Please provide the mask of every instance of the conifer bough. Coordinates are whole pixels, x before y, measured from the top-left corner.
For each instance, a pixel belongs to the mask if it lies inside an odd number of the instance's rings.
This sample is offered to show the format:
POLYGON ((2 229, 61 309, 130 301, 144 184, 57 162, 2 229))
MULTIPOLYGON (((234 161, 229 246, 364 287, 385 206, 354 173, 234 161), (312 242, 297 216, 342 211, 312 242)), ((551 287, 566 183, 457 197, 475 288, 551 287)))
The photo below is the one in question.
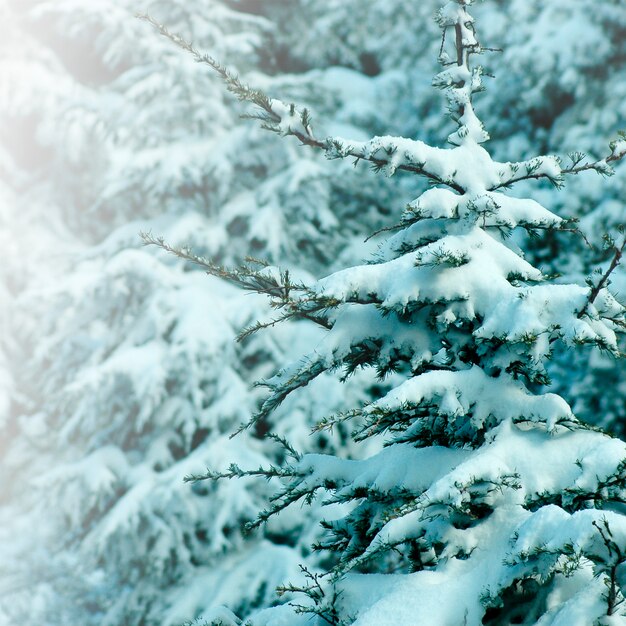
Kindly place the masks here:
MULTIPOLYGON (((360 461, 294 451, 285 441, 289 460, 280 468, 243 469, 233 465, 227 473, 189 477, 193 480, 254 476, 279 477, 283 486, 252 526, 259 525, 298 501, 310 502, 318 495, 327 505, 343 504, 342 513, 323 522, 324 535, 315 548, 327 553, 328 572, 303 571, 303 580, 283 589, 291 603, 257 612, 245 623, 254 626, 321 624, 366 626, 516 624, 567 625, 625 624, 626 544, 626 443, 579 423, 564 398, 539 391, 548 381, 545 367, 555 341, 573 349, 584 343, 619 356, 615 334, 623 328, 625 309, 608 290, 608 274, 592 285, 556 284, 527 262, 509 236, 513 230, 571 229, 570 224, 535 201, 507 196, 505 189, 523 180, 546 179, 561 187, 567 175, 592 170, 607 176, 613 162, 626 155, 625 138, 611 144, 611 154, 596 162, 574 153, 567 168, 557 156, 542 156, 520 162, 496 163, 482 145, 490 138, 474 110, 473 97, 483 89, 482 69, 470 61, 483 50, 468 10, 473 0, 448 2, 435 17, 443 33, 440 61, 444 65, 433 84, 444 90, 456 129, 448 138, 451 148, 442 149, 409 139, 385 136, 362 142, 314 136, 309 111, 277 101, 245 85, 216 62, 158 25, 160 31, 219 72, 232 92, 257 106, 255 115, 265 128, 323 150, 329 158, 355 158, 391 175, 400 169, 427 177, 434 185, 408 206, 395 234, 384 240, 372 262, 340 271, 311 284, 291 284, 287 274, 265 266, 228 270, 180 250, 176 253, 204 265, 208 272, 269 296, 281 313, 280 320, 306 318, 327 328, 323 343, 264 383, 270 393, 255 419, 271 420, 271 412, 288 396, 326 371, 346 376, 359 367, 374 367, 381 376, 395 371, 401 381, 382 398, 321 422, 319 429, 352 423, 354 439, 367 441, 380 451, 360 461)), ((610 270, 621 260, 621 247, 610 270)))

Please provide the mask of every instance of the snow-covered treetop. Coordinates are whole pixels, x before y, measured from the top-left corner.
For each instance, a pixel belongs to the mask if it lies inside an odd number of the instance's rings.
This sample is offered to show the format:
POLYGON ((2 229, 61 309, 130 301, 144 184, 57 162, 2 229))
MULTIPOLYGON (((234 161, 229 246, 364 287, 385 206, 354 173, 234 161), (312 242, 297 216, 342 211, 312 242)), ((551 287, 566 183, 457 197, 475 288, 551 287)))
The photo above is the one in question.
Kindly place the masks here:
POLYGON ((436 20, 442 29, 443 33, 440 61, 447 68, 434 78, 434 84, 446 88, 451 117, 460 125, 458 131, 449 137, 448 141, 457 146, 470 141, 481 143, 490 138, 475 114, 472 103, 472 95, 483 89, 481 76, 482 70, 480 66, 470 70, 470 55, 481 52, 481 47, 474 30, 474 20, 466 9, 472 2, 457 1, 459 2, 449 2, 436 14, 436 20), (451 59, 445 48, 448 31, 454 33, 456 58, 451 59))
POLYGON ((365 142, 352 141, 339 137, 318 138, 313 131, 310 113, 307 109, 270 98, 262 92, 243 83, 214 58, 200 52, 150 17, 146 17, 161 33, 192 54, 198 62, 209 65, 221 75, 230 91, 240 99, 251 102, 258 107, 258 112, 249 116, 260 120, 264 128, 285 136, 294 135, 304 144, 324 150, 328 158, 352 158, 366 161, 390 175, 399 170, 424 175, 434 183, 445 185, 461 193, 469 189, 494 191, 523 180, 545 178, 559 187, 565 175, 592 169, 604 174, 611 174, 611 163, 620 159, 626 154, 626 145, 622 141, 611 143, 611 152, 606 158, 593 162, 584 162, 580 154, 571 154, 571 166, 565 168, 558 157, 539 157, 518 163, 500 163, 491 161, 487 153, 478 149, 476 145, 488 140, 488 135, 473 109, 472 96, 483 90, 481 66, 471 67, 471 56, 483 50, 475 34, 473 20, 467 9, 471 3, 460 0, 448 3, 437 13, 437 19, 444 33, 440 57, 445 69, 434 78, 433 84, 445 91, 450 107, 450 114, 459 127, 447 140, 457 147, 446 150, 429 146, 420 141, 387 136, 377 137, 365 142), (451 37, 450 32, 454 33, 455 61, 446 50, 446 43, 451 37))

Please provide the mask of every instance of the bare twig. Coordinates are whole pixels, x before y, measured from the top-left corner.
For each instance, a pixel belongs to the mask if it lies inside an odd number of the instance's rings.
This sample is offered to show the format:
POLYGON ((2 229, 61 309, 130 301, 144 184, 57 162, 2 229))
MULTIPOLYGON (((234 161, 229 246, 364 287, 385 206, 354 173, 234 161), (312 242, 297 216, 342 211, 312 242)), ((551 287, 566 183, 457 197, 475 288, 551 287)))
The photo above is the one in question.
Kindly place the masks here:
POLYGON ((609 558, 615 559, 609 566, 609 579, 607 582, 607 593, 606 597, 607 605, 607 616, 614 615, 617 609, 624 601, 618 580, 617 570, 626 560, 618 544, 614 541, 612 533, 606 518, 602 520, 602 528, 598 522, 594 521, 591 523, 598 531, 607 550, 609 558))
POLYGON ((620 247, 614 247, 614 254, 609 266, 596 285, 591 290, 584 306, 578 314, 577 316, 579 319, 586 314, 590 305, 592 305, 602 289, 606 286, 613 271, 617 268, 621 261, 626 244, 626 235, 620 247))

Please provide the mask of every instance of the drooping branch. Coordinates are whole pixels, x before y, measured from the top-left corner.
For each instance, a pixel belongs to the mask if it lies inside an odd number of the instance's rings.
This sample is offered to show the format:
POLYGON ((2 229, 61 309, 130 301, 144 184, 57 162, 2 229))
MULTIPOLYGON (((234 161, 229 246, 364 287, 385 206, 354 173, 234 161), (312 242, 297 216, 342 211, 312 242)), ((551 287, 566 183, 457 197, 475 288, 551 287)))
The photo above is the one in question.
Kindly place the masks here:
POLYGON ((607 593, 605 597, 607 604, 607 610, 606 615, 611 616, 615 614, 620 605, 624 603, 625 599, 620 588, 618 570, 626 560, 626 555, 624 555, 620 546, 615 540, 607 519, 602 519, 602 525, 595 521, 591 523, 597 530, 607 550, 609 558, 613 561, 606 564, 608 570, 607 593))
POLYGON ((590 305, 591 306, 597 298, 603 288, 607 287, 611 275, 620 264, 626 244, 626 237, 625 235, 621 245, 613 247, 613 257, 609 266, 596 285, 592 287, 587 300, 583 308, 579 311, 578 316, 579 319, 583 317, 587 312, 590 305))

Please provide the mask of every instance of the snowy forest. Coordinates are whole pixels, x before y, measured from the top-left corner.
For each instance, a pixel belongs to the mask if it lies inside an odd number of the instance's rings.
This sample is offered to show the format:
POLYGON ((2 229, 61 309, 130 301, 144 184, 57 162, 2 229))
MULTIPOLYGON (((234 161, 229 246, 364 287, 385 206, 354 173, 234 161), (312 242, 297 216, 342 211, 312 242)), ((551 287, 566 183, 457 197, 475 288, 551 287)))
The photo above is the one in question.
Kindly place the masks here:
POLYGON ((3 0, 0 9, 0 626, 626 626, 626 265, 626 2, 620 0, 3 0))

